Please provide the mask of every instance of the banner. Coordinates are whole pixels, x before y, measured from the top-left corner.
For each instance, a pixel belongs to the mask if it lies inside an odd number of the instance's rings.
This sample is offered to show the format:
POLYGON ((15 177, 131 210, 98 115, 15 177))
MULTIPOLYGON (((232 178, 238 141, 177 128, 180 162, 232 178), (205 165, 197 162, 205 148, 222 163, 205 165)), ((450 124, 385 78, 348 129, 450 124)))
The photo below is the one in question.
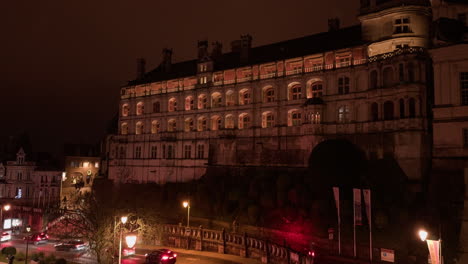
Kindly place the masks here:
POLYGON ((333 187, 334 198, 335 200, 337 210, 338 214, 337 212, 338 218, 338 222, 340 222, 340 202, 339 187, 333 187))
POLYGON ((362 212, 361 205, 361 190, 359 189, 353 189, 354 203, 354 224, 357 225, 362 225, 362 215, 361 210, 362 212))
POLYGON ((427 241, 429 252, 430 254, 431 264, 441 264, 440 259, 440 241, 438 240, 431 240, 427 239, 426 241, 427 241))
POLYGON ((365 205, 365 209, 367 218, 369 222, 369 226, 371 226, 372 221, 371 210, 371 191, 368 189, 364 189, 363 192, 364 199, 365 205))

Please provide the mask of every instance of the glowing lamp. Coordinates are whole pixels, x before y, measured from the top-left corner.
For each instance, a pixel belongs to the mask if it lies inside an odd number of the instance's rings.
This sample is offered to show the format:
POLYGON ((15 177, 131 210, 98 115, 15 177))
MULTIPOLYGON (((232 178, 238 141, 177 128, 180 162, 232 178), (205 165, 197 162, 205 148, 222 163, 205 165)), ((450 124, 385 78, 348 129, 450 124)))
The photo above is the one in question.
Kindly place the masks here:
POLYGON ((31 231, 31 227, 29 226, 28 227, 27 225, 26 230, 28 233, 31 231))
POLYGON ((3 209, 6 211, 10 210, 11 206, 9 204, 5 204, 7 205, 4 205, 3 209))
POLYGON ((127 222, 128 218, 127 216, 122 216, 121 219, 122 224, 125 224, 127 222))
POLYGON ((89 165, 89 162, 84 162, 83 165, 86 169, 89 165))
POLYGON ((125 238, 127 245, 129 248, 133 248, 135 246, 137 238, 136 234, 128 234, 125 238))
POLYGON ((184 201, 183 203, 183 207, 186 208, 190 205, 189 204, 188 201, 184 201))
POLYGON ((420 230, 418 233, 419 236, 422 241, 425 241, 426 240, 428 236, 428 232, 424 230, 420 230))

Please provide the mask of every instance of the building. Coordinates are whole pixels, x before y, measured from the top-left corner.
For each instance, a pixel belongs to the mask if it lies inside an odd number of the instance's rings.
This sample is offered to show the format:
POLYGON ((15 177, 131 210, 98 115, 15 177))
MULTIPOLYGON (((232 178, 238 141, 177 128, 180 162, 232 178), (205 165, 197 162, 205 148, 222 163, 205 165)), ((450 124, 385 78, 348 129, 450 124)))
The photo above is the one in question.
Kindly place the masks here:
POLYGON ((32 204, 34 195, 33 195, 35 187, 33 177, 33 173, 37 166, 35 162, 31 161, 27 161, 26 154, 22 147, 16 154, 16 161, 7 161, 5 178, 6 182, 5 193, 1 193, 2 200, 7 200, 14 201, 15 204, 30 205, 32 204))
POLYGON ((145 73, 143 61, 139 61, 139 77, 121 88, 119 133, 109 138, 109 178, 118 182, 159 183, 188 181, 199 178, 206 173, 208 167, 240 167, 244 166, 263 167, 308 168, 311 155, 318 145, 339 138, 344 138, 360 149, 370 160, 390 158, 395 160, 409 181, 412 189, 418 191, 430 167, 431 154, 429 109, 431 64, 429 55, 431 14, 430 2, 425 0, 370 0, 361 2, 360 25, 340 29, 338 18, 329 20, 329 31, 309 36, 258 47, 252 47, 252 36, 245 35, 232 43, 230 52, 223 53, 221 43, 214 42, 210 51, 207 41, 198 41, 198 59, 176 63, 171 62, 172 49, 164 49, 162 63, 155 69, 145 73))
POLYGON ((458 263, 468 263, 468 246, 466 242, 468 237, 468 186, 468 26, 468 2, 452 0, 432 0, 433 10, 434 31, 433 47, 430 51, 434 66, 434 105, 433 112, 434 116, 433 127, 433 172, 434 176, 433 185, 438 198, 433 204, 441 206, 440 212, 452 212, 440 216, 443 222, 448 222, 442 226, 445 232, 452 232, 460 236, 462 256, 458 263), (450 222, 454 217, 463 219, 461 227, 450 222), (438 205, 442 200, 448 207, 438 205))

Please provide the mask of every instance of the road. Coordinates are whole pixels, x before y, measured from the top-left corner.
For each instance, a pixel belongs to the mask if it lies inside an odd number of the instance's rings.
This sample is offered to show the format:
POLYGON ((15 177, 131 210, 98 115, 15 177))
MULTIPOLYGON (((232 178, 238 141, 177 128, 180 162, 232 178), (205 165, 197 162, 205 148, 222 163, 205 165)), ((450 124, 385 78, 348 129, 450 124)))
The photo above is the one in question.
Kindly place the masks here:
MULTIPOLYGON (((72 252, 56 251, 54 247, 54 243, 51 242, 38 245, 28 244, 28 256, 36 252, 44 252, 45 255, 54 254, 58 258, 63 258, 77 263, 86 264, 96 263, 95 257, 91 256, 89 253, 83 252, 72 252)), ((238 264, 240 263, 225 260, 208 257, 189 254, 178 253, 177 260, 177 264, 193 264, 197 263, 210 264, 238 264)), ((136 255, 123 259, 122 263, 127 264, 137 264, 144 263, 145 258, 143 254, 149 253, 149 250, 136 249, 136 255)), ((1 243, 1 248, 9 246, 15 247, 18 251, 25 252, 26 250, 26 243, 20 239, 14 239, 10 241, 1 243)))

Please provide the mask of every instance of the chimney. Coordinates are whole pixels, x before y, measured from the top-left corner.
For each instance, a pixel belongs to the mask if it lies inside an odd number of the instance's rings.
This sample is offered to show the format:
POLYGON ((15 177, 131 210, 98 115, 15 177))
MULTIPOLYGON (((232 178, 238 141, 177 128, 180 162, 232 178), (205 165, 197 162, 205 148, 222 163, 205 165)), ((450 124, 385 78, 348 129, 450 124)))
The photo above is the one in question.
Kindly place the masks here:
POLYGON ((138 58, 137 61, 137 74, 136 78, 139 79, 143 78, 145 73, 145 66, 146 62, 144 58, 138 58))
POLYGON ((163 54, 163 59, 161 65, 163 69, 167 72, 169 72, 172 62, 172 49, 164 48, 162 52, 163 54))
POLYGON ((211 56, 214 61, 222 56, 222 43, 215 41, 216 42, 212 42, 212 51, 211 56))
POLYGON ((329 32, 334 31, 335 31, 339 30, 340 26, 340 22, 339 18, 335 17, 337 18, 334 18, 328 19, 328 24, 329 32))
POLYGON ((251 50, 252 41, 252 37, 248 34, 246 35, 241 35, 241 44, 240 57, 241 63, 247 63, 249 59, 250 50, 251 50))
POLYGON ((208 41, 206 40, 202 40, 204 41, 198 41, 198 59, 200 60, 208 56, 208 41))

